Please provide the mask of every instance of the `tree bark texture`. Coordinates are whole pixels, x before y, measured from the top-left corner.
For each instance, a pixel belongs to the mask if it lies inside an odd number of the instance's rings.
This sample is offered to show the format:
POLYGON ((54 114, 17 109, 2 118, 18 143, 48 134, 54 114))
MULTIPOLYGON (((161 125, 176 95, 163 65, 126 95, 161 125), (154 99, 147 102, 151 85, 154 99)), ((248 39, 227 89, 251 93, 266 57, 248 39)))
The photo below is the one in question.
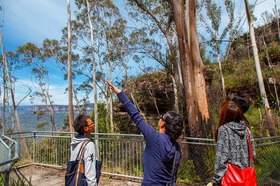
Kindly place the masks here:
POLYGON ((190 43, 190 50, 192 58, 193 73, 194 77, 194 81, 196 93, 197 102, 199 111, 203 120, 207 122, 210 118, 206 89, 206 85, 204 73, 204 67, 200 53, 197 30, 196 23, 196 7, 195 0, 189 0, 189 23, 190 43))
MULTIPOLYGON (((184 0, 173 0, 174 17, 175 21, 178 40, 179 51, 180 57, 180 63, 182 71, 184 92, 187 111, 187 120, 188 130, 189 136, 194 137, 203 137, 202 117, 202 113, 198 112, 203 110, 204 119, 208 121, 209 117, 205 86, 205 79, 203 73, 203 68, 202 61, 200 57, 195 24, 196 24, 195 19, 195 0, 190 0, 188 5, 189 11, 189 23, 188 27, 190 36, 188 36, 188 32, 186 22, 184 0), (197 99, 201 99, 200 105, 205 101, 206 101, 205 108, 207 108, 204 112, 203 107, 199 108, 197 99), (202 95, 201 93, 197 91, 202 91, 202 95)), ((202 161, 194 161, 195 168, 198 175, 200 175, 203 179, 207 177, 207 171, 203 170, 203 167, 207 167, 203 160, 204 152, 204 148, 196 148, 189 144, 189 152, 188 157, 194 160, 198 159, 202 161)))

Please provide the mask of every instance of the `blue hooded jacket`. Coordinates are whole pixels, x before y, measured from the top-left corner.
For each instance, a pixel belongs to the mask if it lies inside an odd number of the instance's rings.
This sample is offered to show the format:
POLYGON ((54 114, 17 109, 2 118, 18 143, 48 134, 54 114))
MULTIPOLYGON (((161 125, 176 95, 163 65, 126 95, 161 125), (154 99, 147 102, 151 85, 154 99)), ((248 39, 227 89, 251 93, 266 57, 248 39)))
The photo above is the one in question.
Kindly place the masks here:
POLYGON ((144 164, 144 175, 142 183, 142 186, 161 186, 165 185, 170 182, 171 182, 172 176, 173 162, 176 150, 177 150, 175 171, 172 185, 175 185, 177 174, 177 170, 178 166, 181 156, 181 151, 179 143, 177 141, 171 140, 170 136, 164 133, 160 133, 156 131, 153 127, 148 124, 140 114, 131 101, 127 97, 122 91, 118 95, 119 100, 121 101, 132 120, 137 126, 144 136, 146 142, 146 146, 144 152, 143 158, 144 164))

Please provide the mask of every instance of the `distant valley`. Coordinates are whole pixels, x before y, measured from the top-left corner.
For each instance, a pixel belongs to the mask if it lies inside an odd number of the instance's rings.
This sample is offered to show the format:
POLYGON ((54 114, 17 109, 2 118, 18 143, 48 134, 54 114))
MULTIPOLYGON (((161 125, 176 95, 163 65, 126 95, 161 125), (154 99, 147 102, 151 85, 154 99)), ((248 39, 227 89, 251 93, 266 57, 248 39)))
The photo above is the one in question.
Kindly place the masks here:
MULTIPOLYGON (((46 107, 43 105, 30 105, 26 106, 18 106, 17 110, 18 112, 21 125, 23 132, 38 131, 50 131, 51 129, 50 122, 50 118, 47 112, 41 118, 37 120, 37 118, 36 114, 39 109, 46 110, 46 107), (47 125, 41 128, 37 128, 37 124, 42 122, 46 122, 48 124, 47 125)), ((56 131, 57 131, 61 130, 64 120, 68 115, 68 105, 55 105, 54 108, 55 117, 56 131)), ((16 122, 14 127, 9 116, 10 114, 7 108, 6 113, 7 123, 5 127, 5 131, 12 128, 12 127, 15 129, 14 132, 18 132, 16 122)), ((86 109, 89 115, 92 110, 93 110, 93 104, 90 104, 86 109)), ((74 115, 76 116, 78 113, 78 109, 74 107, 74 115)))

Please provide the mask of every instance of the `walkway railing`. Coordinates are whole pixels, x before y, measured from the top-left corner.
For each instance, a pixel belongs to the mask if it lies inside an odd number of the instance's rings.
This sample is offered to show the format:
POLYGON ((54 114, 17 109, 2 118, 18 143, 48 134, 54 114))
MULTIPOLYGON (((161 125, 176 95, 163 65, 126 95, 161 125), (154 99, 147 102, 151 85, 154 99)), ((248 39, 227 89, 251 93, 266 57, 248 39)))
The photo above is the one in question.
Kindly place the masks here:
MULTIPOLYGON (((143 165, 142 159, 145 143, 142 135, 108 134, 100 133, 97 140, 99 145, 100 159, 103 162, 102 173, 107 174, 138 179, 142 179, 143 165)), ((178 185, 187 183, 190 184, 198 184, 205 185, 210 181, 213 174, 215 158, 215 147, 214 140, 210 139, 193 138, 180 139, 181 147, 183 153, 178 172, 178 185)), ((69 132, 42 132, 35 131, 22 134, 20 138, 20 134, 14 134, 10 137, 19 142, 19 156, 20 160, 26 159, 24 150, 21 144, 21 138, 25 138, 28 144, 29 149, 32 156, 31 162, 34 164, 57 166, 65 168, 70 156, 70 147, 71 137, 69 132)), ((275 137, 255 139, 257 153, 256 166, 259 184, 260 185, 280 185, 280 136, 275 137)))
POLYGON ((6 173, 10 171, 10 170, 14 164, 18 159, 18 145, 16 141, 4 135, 0 134, 0 153, 1 151, 0 158, 0 174, 2 174, 2 181, 4 186, 8 186, 9 184, 9 174, 6 173))

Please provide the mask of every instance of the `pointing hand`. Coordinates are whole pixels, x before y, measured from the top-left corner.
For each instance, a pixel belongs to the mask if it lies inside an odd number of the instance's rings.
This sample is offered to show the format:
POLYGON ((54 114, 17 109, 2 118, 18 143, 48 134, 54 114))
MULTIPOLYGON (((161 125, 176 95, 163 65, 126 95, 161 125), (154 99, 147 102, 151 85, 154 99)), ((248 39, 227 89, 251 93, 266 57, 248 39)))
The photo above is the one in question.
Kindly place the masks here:
POLYGON ((111 90, 112 90, 117 94, 121 92, 121 90, 116 87, 111 83, 109 81, 105 80, 105 84, 107 84, 111 90))

